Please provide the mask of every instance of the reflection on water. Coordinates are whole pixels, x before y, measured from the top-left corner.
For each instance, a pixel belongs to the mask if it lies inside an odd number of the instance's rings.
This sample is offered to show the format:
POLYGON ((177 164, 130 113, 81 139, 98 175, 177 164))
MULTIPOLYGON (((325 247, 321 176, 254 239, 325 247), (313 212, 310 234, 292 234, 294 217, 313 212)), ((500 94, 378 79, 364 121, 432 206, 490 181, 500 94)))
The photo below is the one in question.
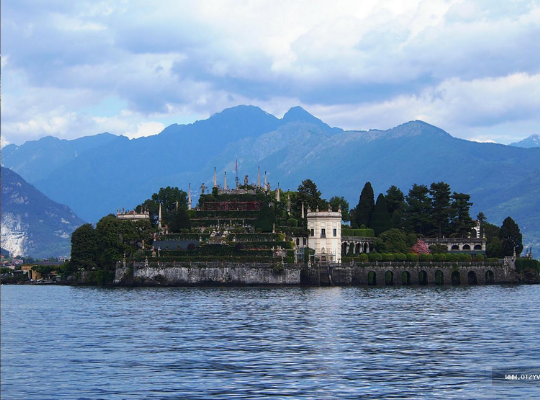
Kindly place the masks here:
POLYGON ((2 336, 1 393, 3 399, 85 398, 122 399, 159 398, 261 398, 269 396, 303 398, 457 398, 540 397, 540 383, 530 384, 515 382, 492 386, 491 368, 540 366, 540 351, 538 343, 540 286, 507 286, 417 288, 158 288, 110 289, 50 286, 2 286, 2 336))

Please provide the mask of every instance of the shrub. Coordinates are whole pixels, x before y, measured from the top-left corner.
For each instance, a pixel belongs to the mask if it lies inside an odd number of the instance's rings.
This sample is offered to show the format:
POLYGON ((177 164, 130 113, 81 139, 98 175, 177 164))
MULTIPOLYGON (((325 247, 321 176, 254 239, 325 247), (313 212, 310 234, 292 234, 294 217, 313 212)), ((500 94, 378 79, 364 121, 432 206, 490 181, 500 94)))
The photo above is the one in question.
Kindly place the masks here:
POLYGON ((369 258, 368 254, 364 253, 363 253, 358 257, 360 262, 366 262, 370 259, 369 258))
POLYGON ((485 257, 483 254, 477 254, 475 257, 476 261, 480 262, 484 261, 485 257))
POLYGON ((383 260, 386 261, 394 261, 395 259, 395 257, 393 253, 388 253, 381 255, 383 256, 383 260))
POLYGON ((446 254, 446 261, 451 262, 457 262, 459 259, 459 255, 457 254, 452 254, 448 253, 450 254, 446 254))
POLYGON ((423 262, 429 262, 433 260, 433 256, 430 254, 420 254, 420 261, 423 262))
POLYGON ((419 255, 414 253, 408 253, 406 256, 407 261, 411 262, 415 262, 419 261, 419 255))
POLYGON ((407 258, 406 254, 402 253, 396 253, 395 256, 395 260, 398 261, 403 262, 407 260, 407 258))
POLYGON ((373 253, 369 253, 368 258, 370 262, 381 261, 382 259, 382 258, 381 254, 374 252, 373 253))
POLYGON ((442 262, 444 262, 446 259, 446 255, 443 253, 437 253, 433 254, 433 261, 442 262))

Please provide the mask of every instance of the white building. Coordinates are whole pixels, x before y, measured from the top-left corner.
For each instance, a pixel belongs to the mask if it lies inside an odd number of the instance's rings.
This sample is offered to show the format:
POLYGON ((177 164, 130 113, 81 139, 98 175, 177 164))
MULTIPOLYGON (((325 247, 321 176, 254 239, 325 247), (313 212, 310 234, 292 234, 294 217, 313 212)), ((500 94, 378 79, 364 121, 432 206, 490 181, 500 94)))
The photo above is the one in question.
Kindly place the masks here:
POLYGON ((130 211, 118 210, 116 216, 118 219, 123 220, 137 221, 142 220, 150 220, 150 218, 149 211, 144 211, 140 213, 138 213, 135 211, 130 211))
POLYGON ((319 260, 320 262, 341 263, 341 224, 342 216, 341 209, 334 213, 329 207, 329 211, 312 211, 308 208, 307 215, 307 221, 309 233, 308 242, 308 247, 315 250, 315 260, 319 260))

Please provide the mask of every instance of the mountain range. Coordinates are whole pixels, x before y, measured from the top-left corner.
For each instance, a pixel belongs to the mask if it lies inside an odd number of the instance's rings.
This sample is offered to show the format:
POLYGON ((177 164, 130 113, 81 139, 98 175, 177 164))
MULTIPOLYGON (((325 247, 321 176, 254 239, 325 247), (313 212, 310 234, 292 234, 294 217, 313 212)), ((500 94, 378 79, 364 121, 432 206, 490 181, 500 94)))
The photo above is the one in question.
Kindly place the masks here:
POLYGON ((70 241, 71 233, 84 222, 73 213, 67 206, 56 203, 48 198, 14 172, 6 168, 1 168, 1 244, 2 250, 8 251, 11 256, 28 255, 38 258, 44 258, 52 256, 69 256, 71 245, 70 241))
POLYGON ((540 134, 534 134, 520 141, 509 144, 512 146, 527 148, 529 148, 540 147, 540 134))
POLYGON ((400 187, 406 194, 413 183, 422 184, 444 181, 451 185, 452 190, 471 194, 473 216, 482 210, 489 221, 498 225, 510 214, 523 231, 527 245, 540 245, 540 147, 527 148, 488 143, 477 143, 455 138, 441 129, 421 121, 411 121, 388 130, 346 131, 328 125, 299 107, 292 107, 281 120, 255 106, 239 106, 222 111, 205 120, 185 125, 172 124, 157 135, 130 140, 126 137, 103 134, 70 141, 47 138, 17 146, 9 145, 2 150, 2 165, 13 169, 55 201, 68 205, 86 221, 95 222, 103 216, 120 208, 133 208, 164 186, 177 186, 186 191, 190 182, 195 198, 201 184, 212 186, 214 166, 218 172, 218 181, 222 184, 225 171, 231 186, 237 159, 240 182, 246 174, 255 182, 258 167, 266 172, 273 189, 279 182, 280 188, 295 190, 303 179, 312 178, 327 199, 334 195, 344 196, 355 207, 365 181, 370 181, 376 193, 386 191, 391 184, 400 187))

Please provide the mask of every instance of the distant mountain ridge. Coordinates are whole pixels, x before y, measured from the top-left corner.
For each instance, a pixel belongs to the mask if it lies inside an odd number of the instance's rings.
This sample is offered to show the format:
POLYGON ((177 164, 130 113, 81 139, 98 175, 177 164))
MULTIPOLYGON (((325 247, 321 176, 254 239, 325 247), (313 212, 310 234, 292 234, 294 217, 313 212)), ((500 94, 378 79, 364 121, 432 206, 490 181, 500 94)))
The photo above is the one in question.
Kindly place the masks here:
POLYGON ((534 134, 520 141, 512 143, 509 145, 512 146, 526 148, 531 148, 540 147, 540 134, 534 134))
POLYGON ((71 246, 70 237, 72 232, 84 222, 73 213, 67 206, 53 202, 14 172, 6 168, 1 168, 1 247, 9 252, 12 256, 27 255, 38 258, 43 258, 51 256, 69 256, 71 246))
MULTIPOLYGON (((370 180, 376 192, 384 192, 393 184, 407 193, 413 183, 426 184, 442 181, 448 182, 454 191, 472 194, 473 214, 483 210, 490 222, 499 224, 510 214, 518 223, 531 244, 540 245, 540 218, 536 211, 540 206, 540 150, 486 143, 477 143, 455 138, 443 130, 421 121, 411 121, 388 130, 346 131, 329 126, 303 109, 294 107, 279 119, 254 106, 239 106, 219 112, 208 119, 185 125, 171 125, 158 135, 131 140, 121 137, 87 150, 56 168, 43 167, 41 176, 29 174, 25 177, 51 198, 70 206, 87 221, 96 221, 101 217, 122 207, 131 208, 140 203, 161 187, 176 186, 186 190, 190 182, 195 198, 202 181, 208 187, 212 185, 213 170, 217 167, 219 183, 227 170, 229 186, 234 181, 235 160, 238 160, 240 181, 247 173, 254 182, 258 166, 267 173, 273 189, 279 183, 281 188, 295 190, 302 180, 311 178, 327 198, 336 195, 344 196, 354 207, 364 183, 370 180)), ((17 155, 20 150, 3 159, 4 165, 16 168, 23 163, 17 155)), ((27 157, 25 167, 30 172, 33 161, 27 157)))

